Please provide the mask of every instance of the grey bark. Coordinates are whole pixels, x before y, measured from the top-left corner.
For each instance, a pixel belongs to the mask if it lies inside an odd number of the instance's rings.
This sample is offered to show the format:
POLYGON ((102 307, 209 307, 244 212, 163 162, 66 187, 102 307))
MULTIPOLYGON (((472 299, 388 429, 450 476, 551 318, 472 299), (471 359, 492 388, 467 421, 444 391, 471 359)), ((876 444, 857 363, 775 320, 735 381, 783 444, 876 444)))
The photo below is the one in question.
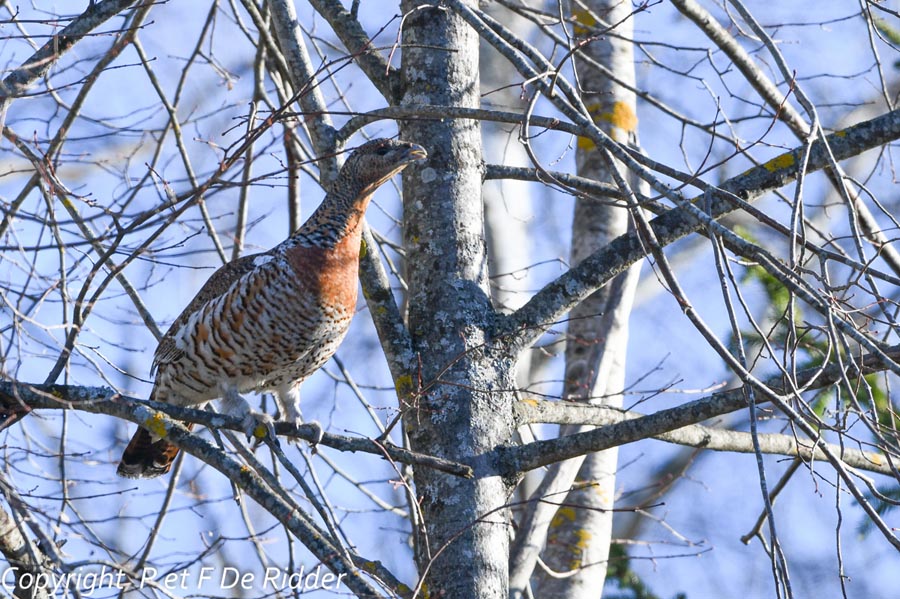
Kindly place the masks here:
POLYGON ((28 542, 28 540, 22 533, 19 526, 8 512, 0 508, 0 552, 12 568, 16 568, 15 573, 15 588, 13 592, 14 599, 48 599, 50 595, 44 586, 37 585, 20 582, 27 573, 34 580, 33 576, 43 571, 41 562, 44 558, 39 549, 28 542))
MULTIPOLYGON (((508 529, 504 505, 510 488, 499 472, 496 461, 479 458, 512 436, 512 361, 508 355, 494 353, 488 331, 493 325, 483 227, 481 138, 477 121, 468 120, 447 121, 410 121, 401 123, 402 138, 424 145, 430 154, 427 163, 404 173, 404 240, 408 255, 406 268, 409 291, 408 323, 414 346, 421 359, 421 388, 417 409, 406 416, 404 423, 414 449, 426 447, 431 454, 450 459, 471 460, 476 476, 470 481, 417 468, 415 477, 425 527, 416 540, 416 558, 430 597, 505 599, 507 592, 508 529)), ((478 62, 478 35, 456 15, 426 2, 407 0, 401 6, 407 16, 403 33, 402 75, 405 92, 403 105, 427 104, 474 107, 479 103, 478 62)))
MULTIPOLYGON (((533 214, 532 185, 506 177, 491 179, 487 171, 495 160, 497 164, 528 165, 529 161, 525 148, 516 138, 516 131, 500 123, 483 120, 482 125, 485 160, 487 161, 483 191, 485 218, 485 235, 488 250, 492 297, 498 311, 507 312, 517 309, 528 299, 531 280, 529 268, 533 263, 531 243, 522 241, 532 239, 540 227, 540 219, 533 214)), ((515 106, 520 102, 517 89, 509 87, 509 74, 507 61, 487 45, 482 43, 480 78, 487 108, 515 106)), ((545 360, 540 359, 542 353, 531 350, 521 353, 517 364, 516 379, 518 389, 528 388, 531 382, 540 380, 545 360)), ((488 5, 485 10, 501 19, 523 39, 528 39, 534 25, 499 5, 488 5)), ((537 485, 539 473, 528 473, 520 482, 516 489, 516 500, 526 500, 537 485)), ((533 441, 533 435, 528 429, 521 429, 517 432, 523 443, 533 441)))
MULTIPOLYGON (((611 426, 629 419, 644 418, 644 414, 602 406, 592 406, 569 402, 529 400, 517 402, 515 408, 518 421, 524 423, 593 424, 597 426, 611 426)), ((824 460, 825 454, 817 449, 819 445, 830 447, 831 452, 840 453, 842 461, 853 468, 890 476, 895 472, 882 454, 849 448, 842 448, 817 440, 809 441, 801 440, 797 436, 785 434, 759 433, 758 437, 761 453, 790 456, 801 456, 805 459, 824 460)), ((697 424, 689 424, 654 436, 655 439, 692 448, 753 454, 754 450, 750 433, 734 430, 697 424)), ((687 465, 680 462, 680 455, 675 465, 668 466, 662 469, 669 472, 680 472, 687 465)), ((733 414, 739 413, 745 407, 739 403, 733 414)), ((629 494, 632 505, 641 504, 633 501, 633 494, 629 494)))
POLYGON ((332 157, 328 159, 329 153, 335 152, 335 134, 321 89, 315 82, 316 73, 313 68, 305 45, 293 2, 282 0, 269 0, 273 27, 288 64, 294 94, 300 94, 299 102, 303 110, 315 117, 303 120, 307 126, 317 154, 327 158, 319 162, 322 182, 330 183, 336 177, 337 161, 332 157))

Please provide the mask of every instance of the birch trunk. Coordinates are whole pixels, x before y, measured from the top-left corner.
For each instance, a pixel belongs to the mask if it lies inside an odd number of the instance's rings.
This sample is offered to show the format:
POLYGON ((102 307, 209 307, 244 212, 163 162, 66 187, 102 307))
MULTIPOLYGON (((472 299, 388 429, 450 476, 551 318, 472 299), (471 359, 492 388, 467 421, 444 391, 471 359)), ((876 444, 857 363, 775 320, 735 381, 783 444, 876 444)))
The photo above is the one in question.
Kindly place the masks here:
MULTIPOLYGON (((586 456, 580 467, 571 490, 551 522, 543 557, 545 568, 536 570, 533 581, 536 597, 578 599, 599 597, 605 579, 612 532, 618 449, 613 448, 586 456), (567 576, 558 576, 553 573, 572 573, 567 576)), ((629 316, 639 271, 638 267, 632 267, 574 309, 569 320, 565 373, 565 399, 622 407, 629 316)), ((588 56, 614 73, 621 80, 634 85, 634 72, 632 4, 621 0, 590 0, 574 8, 576 37, 599 35, 583 49, 588 56), (615 35, 600 35, 614 23, 615 35)), ((580 77, 585 103, 599 125, 619 143, 634 145, 637 141, 636 99, 632 92, 615 83, 576 55, 576 67, 580 77)), ((628 230, 628 211, 622 207, 579 198, 575 206, 571 260, 575 265, 628 230)), ((615 183, 607 163, 590 140, 579 138, 576 167, 580 176, 602 182, 615 183)), ((566 434, 576 432, 586 427, 567 427, 566 434)))

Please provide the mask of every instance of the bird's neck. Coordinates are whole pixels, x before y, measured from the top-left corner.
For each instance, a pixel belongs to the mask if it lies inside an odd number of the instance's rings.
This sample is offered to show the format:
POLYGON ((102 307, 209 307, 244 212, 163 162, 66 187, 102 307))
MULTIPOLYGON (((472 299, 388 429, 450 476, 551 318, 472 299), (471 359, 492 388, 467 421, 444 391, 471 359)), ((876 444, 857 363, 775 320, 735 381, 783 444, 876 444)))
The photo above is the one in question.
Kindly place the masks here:
POLYGON ((329 192, 316 210, 300 228, 291 236, 291 241, 300 245, 330 249, 336 247, 338 243, 349 237, 360 237, 364 214, 372 195, 371 191, 362 189, 349 189, 345 187, 338 191, 329 192))

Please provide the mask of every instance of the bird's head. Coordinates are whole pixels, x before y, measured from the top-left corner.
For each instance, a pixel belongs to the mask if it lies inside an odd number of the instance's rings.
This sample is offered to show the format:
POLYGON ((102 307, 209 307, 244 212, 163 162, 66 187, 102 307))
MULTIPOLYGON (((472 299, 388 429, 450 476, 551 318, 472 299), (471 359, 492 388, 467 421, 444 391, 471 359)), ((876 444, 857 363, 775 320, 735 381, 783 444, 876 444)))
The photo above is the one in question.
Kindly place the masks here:
POLYGON ((403 141, 388 139, 375 139, 358 147, 347 160, 341 169, 338 179, 357 189, 360 195, 369 195, 377 188, 412 162, 423 160, 428 156, 426 150, 417 144, 403 141))

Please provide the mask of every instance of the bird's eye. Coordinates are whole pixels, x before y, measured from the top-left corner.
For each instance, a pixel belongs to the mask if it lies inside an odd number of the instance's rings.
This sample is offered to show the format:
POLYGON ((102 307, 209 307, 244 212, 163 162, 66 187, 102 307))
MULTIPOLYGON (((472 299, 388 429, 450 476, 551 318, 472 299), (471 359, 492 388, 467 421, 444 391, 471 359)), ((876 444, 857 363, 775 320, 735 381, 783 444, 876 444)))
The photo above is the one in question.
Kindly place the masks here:
POLYGON ((390 148, 386 146, 381 146, 376 150, 376 154, 380 156, 384 156, 389 152, 390 148))

